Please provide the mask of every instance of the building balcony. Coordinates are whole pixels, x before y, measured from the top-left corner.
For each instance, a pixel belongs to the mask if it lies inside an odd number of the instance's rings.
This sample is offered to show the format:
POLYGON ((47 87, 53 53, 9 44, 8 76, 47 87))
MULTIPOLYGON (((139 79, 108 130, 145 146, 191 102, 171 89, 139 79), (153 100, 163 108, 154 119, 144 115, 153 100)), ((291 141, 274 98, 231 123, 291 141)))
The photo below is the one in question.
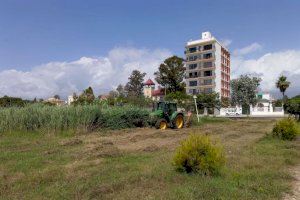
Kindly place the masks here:
POLYGON ((210 48, 212 49, 199 50, 199 49, 191 51, 190 50, 186 50, 185 49, 184 54, 189 55, 195 54, 198 53, 206 53, 212 51, 216 50, 215 49, 215 47, 210 48))
POLYGON ((199 75, 193 75, 189 76, 191 75, 187 75, 186 74, 185 79, 190 79, 202 77, 199 75))
POLYGON ((217 77, 214 75, 209 76, 197 75, 193 75, 191 76, 187 75, 186 74, 185 79, 193 79, 197 78, 204 79, 214 79, 217 77))
POLYGON ((195 63, 201 61, 206 61, 204 62, 213 61, 215 60, 215 56, 213 54, 213 56, 206 58, 199 58, 192 60, 190 60, 186 59, 186 63, 190 64, 195 63))

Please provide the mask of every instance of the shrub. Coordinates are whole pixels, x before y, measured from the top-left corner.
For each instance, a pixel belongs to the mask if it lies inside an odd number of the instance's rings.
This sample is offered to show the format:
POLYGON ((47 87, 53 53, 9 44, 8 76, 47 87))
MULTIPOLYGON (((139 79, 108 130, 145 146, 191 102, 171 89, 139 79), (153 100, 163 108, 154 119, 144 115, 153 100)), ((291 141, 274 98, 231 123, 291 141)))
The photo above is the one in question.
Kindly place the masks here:
POLYGON ((223 148, 217 144, 213 144, 208 136, 198 135, 192 134, 187 139, 182 142, 180 147, 176 151, 175 155, 173 159, 173 163, 177 170, 180 171, 189 173, 191 172, 200 173, 206 175, 214 175, 219 173, 222 167, 225 163, 225 157, 223 152, 223 148))
POLYGON ((277 122, 274 127, 272 132, 273 136, 278 137, 284 140, 294 140, 296 137, 298 133, 298 130, 297 125, 295 120, 291 118, 286 118, 277 122))

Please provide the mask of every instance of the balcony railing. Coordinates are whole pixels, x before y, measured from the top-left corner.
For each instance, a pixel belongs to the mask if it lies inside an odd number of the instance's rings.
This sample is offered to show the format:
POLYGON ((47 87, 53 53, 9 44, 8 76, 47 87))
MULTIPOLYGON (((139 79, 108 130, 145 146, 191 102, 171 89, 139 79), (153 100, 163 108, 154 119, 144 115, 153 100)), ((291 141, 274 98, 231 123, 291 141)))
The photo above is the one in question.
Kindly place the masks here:
POLYGON ((189 59, 188 57, 186 60, 187 62, 202 61, 206 61, 210 60, 215 59, 215 56, 213 55, 209 57, 204 57, 206 58, 202 57, 198 57, 194 59, 194 58, 190 60, 189 59))
POLYGON ((193 78, 197 78, 202 76, 199 75, 189 75, 185 76, 186 79, 193 78))
POLYGON ((206 74, 206 76, 202 74, 203 75, 193 75, 189 76, 191 75, 187 75, 186 74, 185 79, 194 78, 215 78, 215 75, 214 74, 210 75, 207 76, 206 74))
POLYGON ((185 50, 184 52, 185 54, 200 53, 211 51, 215 50, 215 48, 213 47, 210 49, 200 49, 189 51, 191 50, 185 50))

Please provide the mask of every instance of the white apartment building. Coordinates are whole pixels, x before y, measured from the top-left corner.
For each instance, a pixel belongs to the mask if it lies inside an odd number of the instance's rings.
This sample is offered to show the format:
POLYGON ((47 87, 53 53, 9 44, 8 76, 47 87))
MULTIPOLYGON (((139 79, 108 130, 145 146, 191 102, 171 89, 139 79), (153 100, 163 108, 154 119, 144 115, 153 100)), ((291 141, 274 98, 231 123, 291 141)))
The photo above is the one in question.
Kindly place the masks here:
POLYGON ((202 32, 202 39, 187 42, 186 45, 185 56, 186 54, 186 90, 187 94, 191 94, 208 93, 215 92, 219 93, 220 97, 230 97, 230 54, 227 48, 222 45, 217 39, 212 36, 210 32, 202 32))

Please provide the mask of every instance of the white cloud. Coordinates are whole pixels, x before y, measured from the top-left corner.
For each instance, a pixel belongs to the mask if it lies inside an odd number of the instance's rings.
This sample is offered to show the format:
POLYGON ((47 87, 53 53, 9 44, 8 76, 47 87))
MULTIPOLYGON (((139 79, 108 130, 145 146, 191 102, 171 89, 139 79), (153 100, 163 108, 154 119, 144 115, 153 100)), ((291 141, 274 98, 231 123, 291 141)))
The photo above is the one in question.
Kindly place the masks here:
POLYGON ((278 90, 275 86, 275 83, 279 76, 283 74, 288 78, 291 83, 290 88, 287 89, 287 94, 291 96, 295 95, 300 94, 300 51, 292 50, 277 52, 272 53, 268 53, 262 56, 257 59, 246 59, 242 57, 232 57, 232 64, 231 62, 232 70, 232 74, 233 78, 234 78, 242 74, 253 74, 258 75, 262 78, 261 87, 262 90, 271 92, 279 94, 278 90))
POLYGON ((9 70, 0 71, 0 96, 6 95, 11 96, 16 96, 24 98, 32 98, 36 97, 41 98, 46 98, 58 94, 64 97, 75 92, 80 92, 89 86, 92 86, 97 94, 101 92, 105 92, 115 87, 120 83, 126 83, 129 75, 134 69, 137 69, 147 73, 145 78, 152 77, 153 73, 164 59, 171 55, 171 51, 164 49, 158 49, 154 50, 120 47, 118 47, 111 50, 106 57, 99 57, 95 58, 87 57, 83 57, 78 60, 70 62, 52 62, 35 67, 29 71, 18 71, 13 69, 9 70))
POLYGON ((234 50, 233 55, 238 56, 243 56, 248 54, 262 49, 262 46, 259 44, 255 42, 256 43, 253 43, 250 45, 243 48, 234 50))

